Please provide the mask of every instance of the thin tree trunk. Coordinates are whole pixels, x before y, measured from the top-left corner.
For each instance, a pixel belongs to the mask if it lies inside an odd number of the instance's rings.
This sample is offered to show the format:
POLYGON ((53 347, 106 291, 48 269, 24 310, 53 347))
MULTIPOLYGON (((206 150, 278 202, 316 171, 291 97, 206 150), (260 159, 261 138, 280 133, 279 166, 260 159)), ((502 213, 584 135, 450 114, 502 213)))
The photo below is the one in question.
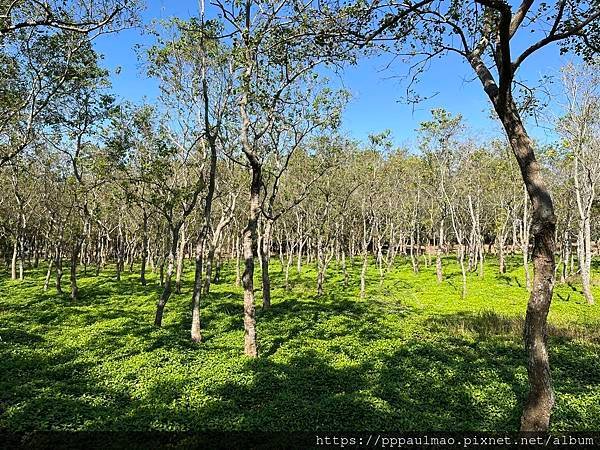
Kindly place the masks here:
POLYGON ((197 243, 195 265, 195 274, 194 287, 192 299, 193 303, 192 312, 191 339, 194 342, 201 342, 202 339, 200 313, 200 307, 202 292, 203 259, 204 247, 206 240, 206 229, 201 235, 197 243))
POLYGON ((263 304, 263 309, 268 309, 271 305, 271 289, 269 271, 269 267, 271 248, 272 221, 268 219, 265 222, 262 239, 260 257, 261 255, 261 274, 262 282, 263 304))
POLYGON ((13 251, 11 263, 11 279, 16 281, 17 277, 17 262, 18 248, 18 244, 17 239, 16 239, 13 245, 13 251))
POLYGON ((179 248, 177 254, 176 282, 175 291, 177 294, 181 293, 181 282, 184 264, 184 259, 186 242, 185 233, 185 226, 182 227, 180 234, 180 239, 179 248))
POLYGON ((63 270, 62 255, 62 251, 60 243, 56 247, 56 271, 55 286, 58 294, 62 294, 62 283, 63 270))
POLYGON ((301 236, 300 238, 299 236, 298 248, 297 259, 297 273, 301 275, 302 267, 302 260, 304 241, 301 236))
POLYGON ((51 275, 53 264, 54 259, 53 258, 49 258, 46 276, 45 279, 44 287, 44 291, 47 291, 49 286, 51 275))
POLYGON ((168 264, 163 290, 157 304, 154 325, 159 327, 162 326, 162 320, 165 306, 170 297, 172 288, 171 286, 175 263, 175 256, 178 248, 179 230, 180 232, 181 223, 170 226, 171 236, 171 243, 168 258, 168 264))
POLYGON ((290 268, 293 262, 293 259, 294 249, 291 243, 291 239, 287 239, 287 262, 285 268, 285 291, 289 290, 289 276, 290 268))
POLYGON ((236 286, 240 286, 241 284, 241 276, 240 261, 241 257, 239 237, 239 233, 236 233, 235 247, 236 257, 236 283, 235 281, 236 286))
POLYGON ((72 245, 70 272, 70 275, 71 299, 75 301, 78 299, 79 289, 77 283, 77 269, 79 254, 81 250, 82 244, 81 240, 76 237, 72 245))
POLYGON ((462 279, 462 290, 461 299, 465 299, 467 295, 467 283, 466 268, 464 263, 465 255, 465 247, 463 243, 461 237, 459 244, 459 260, 461 269, 462 279))
POLYGON ((364 298, 365 296, 366 284, 366 275, 368 264, 368 255, 366 251, 363 251, 363 257, 361 273, 360 282, 360 298, 364 298))
POLYGON ((147 282, 146 277, 146 267, 148 256, 148 216, 145 208, 143 212, 142 235, 142 241, 141 260, 140 277, 140 281, 143 286, 146 286, 147 282))
POLYGON ((347 287, 348 285, 349 278, 346 261, 346 254, 345 247, 344 243, 342 243, 341 254, 341 260, 343 276, 343 283, 344 287, 347 287))
POLYGON ((500 274, 504 274, 506 270, 505 267, 505 236, 503 235, 499 235, 498 238, 498 243, 499 265, 499 272, 500 274))

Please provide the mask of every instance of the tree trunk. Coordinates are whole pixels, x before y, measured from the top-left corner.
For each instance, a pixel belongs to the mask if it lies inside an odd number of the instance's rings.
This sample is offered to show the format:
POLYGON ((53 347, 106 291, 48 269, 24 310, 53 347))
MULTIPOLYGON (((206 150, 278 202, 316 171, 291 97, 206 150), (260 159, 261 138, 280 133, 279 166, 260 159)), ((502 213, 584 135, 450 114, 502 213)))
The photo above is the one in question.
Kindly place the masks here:
POLYGON ((247 356, 257 357, 257 347, 256 324, 254 298, 254 255, 257 248, 257 230, 260 207, 261 167, 259 163, 254 163, 252 166, 252 179, 250 193, 250 200, 248 222, 243 233, 243 253, 245 264, 244 271, 242 277, 242 283, 244 291, 244 324, 245 336, 244 351, 247 356))
POLYGON ((24 269, 25 247, 25 238, 24 234, 21 234, 19 241, 19 250, 18 252, 19 258, 18 257, 19 262, 19 280, 23 281, 24 277, 24 269))
POLYGON ((82 246, 82 242, 79 238, 75 238, 75 240, 72 245, 70 275, 71 299, 75 301, 78 297, 79 289, 77 285, 77 269, 79 254, 82 246))
POLYGON ((324 262, 325 258, 323 250, 323 241, 322 237, 319 237, 317 244, 317 295, 322 296, 324 292, 323 286, 324 282, 324 262))
POLYGON ((302 265, 302 259, 303 251, 304 241, 300 235, 298 244, 297 263, 297 273, 301 275, 302 265))
POLYGON ((504 235, 500 236, 499 234, 498 238, 498 242, 499 264, 499 272, 500 274, 504 274, 506 270, 505 267, 505 237, 504 235))
POLYGON ((206 240, 206 231, 204 231, 199 238, 196 249, 195 270, 195 276, 192 300, 193 301, 192 314, 191 337, 193 342, 201 342, 202 338, 201 330, 200 311, 200 307, 202 292, 203 259, 204 247, 206 240))
POLYGON ((465 299, 467 295, 467 285, 466 268, 464 263, 465 255, 465 247, 461 239, 459 243, 459 261, 461 269, 462 281, 462 290, 461 299, 465 299))
POLYGON ((180 240, 179 247, 177 254, 176 282, 175 293, 180 294, 181 292, 181 280, 183 271, 186 240, 185 237, 185 225, 181 230, 180 240))
POLYGON ((478 276, 481 278, 485 277, 484 276, 484 272, 485 250, 485 246, 483 240, 483 238, 480 234, 480 242, 478 254, 479 260, 479 267, 478 276))
POLYGON ((343 283, 344 287, 348 287, 349 278, 346 261, 346 254, 345 247, 344 243, 342 243, 341 254, 341 260, 343 276, 343 283))
POLYGON ((529 233, 531 224, 528 224, 528 215, 527 211, 528 199, 528 194, 525 190, 525 196, 523 210, 523 217, 521 231, 521 240, 523 263, 524 270, 525 276, 525 283, 527 290, 531 292, 531 279, 529 269, 529 233))
POLYGON ((117 261, 116 266, 116 280, 119 281, 121 280, 121 274, 123 266, 123 246, 124 248, 122 229, 121 224, 119 221, 118 230, 118 234, 116 242, 117 261))
POLYGON ((521 431, 547 431, 554 401, 547 347, 547 317, 552 299, 555 271, 555 263, 554 259, 556 218, 550 193, 542 177, 541 169, 535 157, 533 145, 520 119, 517 108, 510 97, 505 110, 497 109, 520 167, 522 175, 532 206, 532 215, 531 228, 534 240, 532 258, 534 269, 533 285, 528 304, 525 322, 525 346, 528 362, 527 367, 530 390, 521 419, 521 431))
POLYGON ((148 256, 148 215, 145 209, 143 212, 142 237, 141 263, 140 276, 140 281, 143 286, 146 286, 147 282, 146 277, 146 267, 148 256))
POLYGON ((571 246, 571 242, 568 230, 565 230, 563 234, 562 252, 561 277, 560 281, 563 283, 565 282, 568 275, 569 262, 570 256, 571 246))
POLYGON ((360 297, 361 299, 365 297, 366 283, 366 273, 368 265, 368 255, 366 250, 364 250, 363 253, 363 259, 360 280, 360 297))
POLYGON ((293 259, 294 249, 291 243, 291 239, 287 239, 287 244, 286 242, 287 250, 287 262, 285 268, 285 291, 289 290, 289 276, 290 268, 293 262, 293 259))
POLYGON ((56 250, 56 273, 55 286, 58 294, 62 294, 62 284, 61 284, 63 272, 62 256, 62 252, 61 245, 57 243, 56 250))
POLYGON ((236 233, 235 247, 236 257, 236 283, 235 281, 236 286, 240 286, 241 284, 241 276, 240 263, 241 255, 240 248, 239 235, 240 234, 236 233))
POLYGON ((172 287, 171 287, 175 261, 175 257, 178 247, 179 232, 180 230, 181 224, 170 225, 171 233, 171 244, 168 259, 168 265, 166 275, 165 277, 163 290, 157 304, 154 325, 160 327, 162 324, 162 320, 165 306, 171 294, 172 287))
POLYGON ((53 264, 53 258, 49 258, 46 276, 45 279, 44 287, 44 291, 47 291, 49 286, 50 280, 53 264))
POLYGON ((269 267, 271 248, 271 244, 272 220, 266 219, 264 227, 260 253, 261 259, 261 275, 262 281, 263 303, 263 308, 268 309, 271 305, 271 289, 269 271, 269 267))
POLYGON ((159 259, 160 262, 159 267, 159 284, 162 288, 164 285, 164 272, 165 260, 164 256, 161 256, 159 259))
POLYGON ((215 253, 216 261, 216 262, 214 274, 212 281, 212 283, 216 284, 220 282, 221 277, 222 263, 222 249, 221 245, 219 245, 216 250, 216 255, 215 253))
POLYGON ((443 280, 443 274, 442 259, 443 247, 444 225, 443 219, 442 221, 440 221, 438 240, 438 243, 436 253, 436 275, 438 284, 441 284, 443 280))
POLYGON ((591 236, 590 217, 585 217, 582 224, 582 241, 583 247, 580 262, 581 273, 583 293, 587 303, 591 305, 594 304, 594 298, 591 289, 591 236))
POLYGON ((412 231, 411 229, 410 238, 410 247, 409 252, 413 271, 416 275, 419 271, 418 256, 415 251, 415 246, 414 227, 412 231))
POLYGON ((17 264, 18 246, 18 242, 16 239, 13 245, 13 251, 11 263, 11 279, 16 281, 17 277, 17 264))

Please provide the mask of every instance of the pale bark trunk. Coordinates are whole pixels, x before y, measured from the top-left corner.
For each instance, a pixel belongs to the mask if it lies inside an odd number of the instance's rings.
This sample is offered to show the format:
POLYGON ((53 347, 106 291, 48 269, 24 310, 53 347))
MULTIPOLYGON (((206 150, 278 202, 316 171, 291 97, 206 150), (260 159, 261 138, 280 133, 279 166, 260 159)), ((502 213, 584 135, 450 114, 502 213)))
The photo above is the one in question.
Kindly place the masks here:
POLYGON ((147 285, 146 276, 146 266, 148 258, 148 216, 146 211, 144 209, 143 213, 142 236, 141 262, 140 277, 140 281, 143 286, 147 285))
POLYGON ((521 231, 521 241, 523 264, 525 276, 525 283, 527 290, 531 292, 531 279, 529 269, 529 236, 530 228, 531 224, 528 223, 528 218, 527 207, 529 199, 527 191, 525 191, 525 194, 523 210, 523 217, 521 231))
POLYGON ((116 242, 117 259, 116 268, 116 280, 119 281, 121 280, 121 274, 123 269, 124 249, 124 239, 122 231, 122 226, 119 221, 118 230, 118 234, 116 242))
POLYGON ((301 275, 302 267, 302 260, 304 241, 301 236, 300 238, 299 236, 298 248, 297 261, 297 273, 301 275))
POLYGON ((505 244, 506 238, 505 234, 501 233, 500 233, 497 238, 498 247, 499 267, 499 272, 500 274, 504 274, 506 270, 505 265, 505 244))
POLYGON ((44 285, 44 291, 47 291, 49 286, 52 271, 53 263, 54 260, 51 256, 48 261, 47 273, 46 274, 44 285))
POLYGON ((342 242, 341 255, 341 260, 343 276, 343 283, 344 287, 347 287, 348 285, 349 278, 346 261, 346 255, 345 246, 342 242))
POLYGON ((289 290, 290 287, 289 282, 289 277, 290 269, 293 263, 294 250, 294 246, 292 243, 291 239, 287 238, 287 262, 285 268, 285 290, 289 290))
POLYGON ((235 283, 237 287, 241 285, 241 273, 240 264, 241 254, 240 249, 239 234, 236 234, 235 246, 236 258, 236 279, 235 283))
POLYGON ((197 243, 195 265, 195 274, 194 287, 192 299, 193 304, 192 309, 191 340, 194 342, 201 342, 202 339, 200 313, 200 307, 202 292, 203 258, 204 248, 206 240, 206 231, 200 237, 197 243))
POLYGON ((79 289, 77 283, 77 269, 79 254, 81 249, 82 243, 78 238, 75 238, 75 242, 73 242, 71 256, 70 274, 71 300, 77 300, 79 292, 79 289))
POLYGON ((467 282, 466 269, 464 261, 465 257, 465 249, 461 239, 459 243, 459 261, 461 269, 462 279, 462 290, 461 299, 465 299, 467 295, 467 282))
POLYGON ((56 271, 55 286, 58 294, 62 294, 62 279, 63 273, 62 252, 61 245, 57 243, 56 250, 56 271))
POLYGON ((182 277, 184 265, 184 260, 186 241, 185 230, 185 226, 182 226, 180 237, 179 248, 177 254, 176 279, 175 293, 180 294, 181 292, 182 277))
POLYGON ((271 248, 272 221, 268 219, 265 220, 260 252, 261 260, 261 275, 262 281, 263 303, 263 308, 268 309, 271 305, 271 289, 269 271, 269 267, 271 248))
POLYGON ((365 296, 366 282, 366 273, 368 265, 368 255, 366 251, 364 251, 363 254, 363 258, 361 271, 360 284, 360 298, 364 298, 365 296))
POLYGON ((442 256, 443 252, 444 232, 444 222, 445 221, 441 220, 439 226, 438 244, 436 254, 436 275, 438 284, 442 283, 443 279, 443 275, 442 256))
POLYGON ((11 279, 16 281, 17 277, 17 263, 18 247, 18 243, 16 239, 13 245, 13 251, 11 263, 11 279))

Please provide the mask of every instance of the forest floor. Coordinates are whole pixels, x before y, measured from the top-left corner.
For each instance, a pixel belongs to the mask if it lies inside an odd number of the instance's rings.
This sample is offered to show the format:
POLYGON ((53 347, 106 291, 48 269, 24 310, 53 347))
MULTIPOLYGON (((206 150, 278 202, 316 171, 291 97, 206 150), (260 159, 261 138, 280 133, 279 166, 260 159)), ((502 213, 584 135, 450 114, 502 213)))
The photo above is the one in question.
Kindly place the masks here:
MULTIPOLYGON (((378 430, 517 430, 527 387, 525 360, 521 332, 528 294, 523 285, 523 271, 517 259, 510 261, 508 274, 499 276, 493 259, 486 266, 484 279, 469 273, 467 299, 460 299, 461 275, 452 258, 445 259, 445 282, 437 285, 433 266, 413 275, 409 262, 400 260, 381 285, 375 267, 370 268, 366 298, 358 298, 360 263, 353 266, 349 286, 344 288, 334 261, 330 267, 325 296, 316 297, 314 267, 304 267, 301 274, 291 271, 291 291, 282 290, 283 278, 278 261, 272 261, 273 306, 269 310, 256 309, 260 357, 253 360, 243 356, 242 290, 235 286, 232 268, 227 268, 202 305, 203 344, 190 343, 192 264, 188 268, 182 294, 174 294, 167 305, 162 329, 153 326, 155 303, 161 290, 153 273, 148 286, 140 286, 137 274, 126 274, 120 283, 108 268, 99 276, 80 277, 81 299, 73 303, 66 294, 58 297, 53 289, 43 293, 43 270, 29 272, 23 282, 10 281, 4 272, 0 277, 0 427, 15 430, 336 430, 369 431, 378 430)), ((550 354, 556 398, 552 430, 600 430, 600 306, 587 306, 576 283, 557 285, 550 315, 550 354)), ((600 301, 600 287, 594 287, 596 296, 600 301)), ((68 289, 68 273, 63 282, 68 289)))

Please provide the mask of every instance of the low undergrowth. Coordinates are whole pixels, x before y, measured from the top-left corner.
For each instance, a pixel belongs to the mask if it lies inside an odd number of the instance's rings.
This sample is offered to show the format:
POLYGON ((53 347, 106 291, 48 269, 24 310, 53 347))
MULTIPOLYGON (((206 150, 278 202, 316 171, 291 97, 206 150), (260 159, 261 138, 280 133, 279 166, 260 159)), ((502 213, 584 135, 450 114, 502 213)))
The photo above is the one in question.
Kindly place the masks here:
MULTIPOLYGON (((174 294, 167 306, 162 329, 152 326, 155 303, 161 290, 153 273, 148 286, 140 286, 137 274, 128 274, 118 283, 108 268, 100 276, 80 275, 81 298, 76 302, 51 290, 43 292, 43 271, 30 271, 22 282, 8 280, 5 273, 0 278, 0 426, 13 430, 356 430, 516 430, 527 387, 525 360, 521 336, 528 292, 523 288, 523 273, 517 261, 510 261, 508 273, 499 276, 494 261, 488 261, 484 278, 469 273, 467 298, 460 299, 461 275, 450 257, 445 262, 445 281, 438 286, 431 266, 414 275, 408 262, 399 260, 381 283, 378 272, 371 266, 366 297, 359 299, 359 261, 350 267, 350 281, 347 287, 334 263, 327 278, 325 295, 316 297, 315 268, 305 265, 301 274, 291 272, 291 290, 283 290, 283 274, 276 261, 272 264, 273 307, 257 312, 260 357, 254 360, 243 356, 242 292, 234 283, 233 267, 225 267, 221 282, 212 286, 202 305, 203 343, 192 344, 189 337, 192 272, 187 272, 182 294, 174 294)), ((600 309, 586 304, 576 284, 557 285, 549 320, 550 352, 557 400, 552 422, 552 430, 600 430, 600 309)))

